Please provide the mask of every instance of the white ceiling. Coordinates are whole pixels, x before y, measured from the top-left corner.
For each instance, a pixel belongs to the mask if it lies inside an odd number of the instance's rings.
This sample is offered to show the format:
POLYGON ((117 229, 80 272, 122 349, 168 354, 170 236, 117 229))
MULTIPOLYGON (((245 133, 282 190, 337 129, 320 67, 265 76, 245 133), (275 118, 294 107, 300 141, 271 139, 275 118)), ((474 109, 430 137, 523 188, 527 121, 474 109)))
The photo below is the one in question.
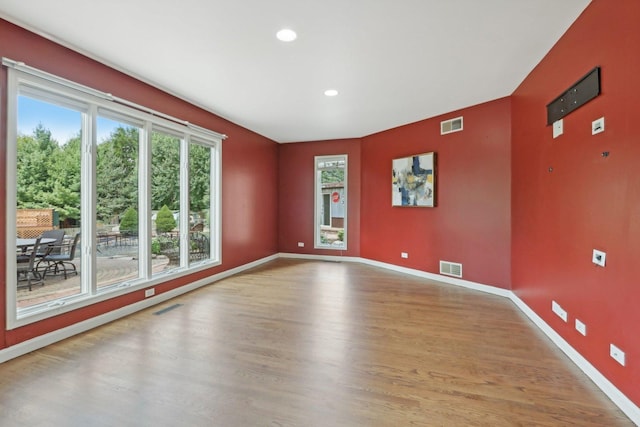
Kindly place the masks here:
POLYGON ((34 31, 165 90, 277 142, 288 142, 360 137, 472 105, 510 95, 586 7, 590 0, 169 0, 121 0, 99 1, 75 0, 0 0, 0 17, 34 31), (296 30, 299 39, 287 44, 276 40, 275 33, 284 26, 296 30), (337 97, 327 98, 322 92, 333 87, 340 92, 337 97))

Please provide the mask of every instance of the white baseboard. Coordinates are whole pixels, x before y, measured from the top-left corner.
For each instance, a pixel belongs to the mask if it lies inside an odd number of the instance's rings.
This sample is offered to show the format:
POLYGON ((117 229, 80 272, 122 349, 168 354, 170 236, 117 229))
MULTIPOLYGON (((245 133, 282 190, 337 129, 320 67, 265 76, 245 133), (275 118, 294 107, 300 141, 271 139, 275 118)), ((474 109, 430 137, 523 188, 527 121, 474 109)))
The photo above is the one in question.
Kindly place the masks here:
POLYGON ((324 255, 298 254, 291 253, 280 253, 279 256, 283 258, 303 259, 325 261, 357 262, 394 271, 427 279, 450 284, 480 291, 508 298, 510 297, 511 291, 495 287, 481 284, 456 278, 395 265, 378 261, 357 257, 351 257, 324 255))
POLYGON ((302 255, 286 253, 288 254, 280 254, 280 257, 306 259, 357 262, 444 283, 476 290, 487 293, 508 298, 546 335, 550 338, 553 343, 567 355, 571 361, 583 371, 605 395, 629 417, 635 424, 640 426, 640 408, 628 398, 553 329, 512 291, 492 286, 477 283, 451 277, 398 266, 368 259, 353 257, 302 255))
POLYGON ((198 280, 187 285, 154 296, 138 302, 66 327, 34 338, 0 350, 0 363, 20 356, 81 333, 166 301, 196 289, 247 270, 278 258, 277 254, 198 280))
POLYGON ((359 262, 369 265, 383 268, 402 273, 449 284, 479 291, 503 297, 509 298, 512 291, 492 286, 491 286, 447 276, 404 267, 396 266, 396 265, 360 258, 359 262))
POLYGON ((582 370, 612 401, 617 406, 637 425, 640 425, 640 408, 629 399, 603 375, 586 359, 565 340, 512 291, 510 298, 517 307, 546 335, 551 339, 554 344, 568 356, 570 360, 582 370))
POLYGON ((211 276, 133 304, 70 326, 0 350, 0 363, 14 358, 134 313, 196 289, 247 270, 278 258, 291 258, 330 261, 357 262, 398 272, 508 298, 559 348, 613 401, 635 424, 640 426, 640 409, 618 389, 515 294, 511 291, 496 287, 395 265, 357 257, 279 253, 211 276))
POLYGON ((281 258, 302 259, 322 261, 343 262, 361 262, 362 259, 358 257, 349 257, 343 256, 323 255, 301 254, 289 253, 279 253, 277 257, 281 258))

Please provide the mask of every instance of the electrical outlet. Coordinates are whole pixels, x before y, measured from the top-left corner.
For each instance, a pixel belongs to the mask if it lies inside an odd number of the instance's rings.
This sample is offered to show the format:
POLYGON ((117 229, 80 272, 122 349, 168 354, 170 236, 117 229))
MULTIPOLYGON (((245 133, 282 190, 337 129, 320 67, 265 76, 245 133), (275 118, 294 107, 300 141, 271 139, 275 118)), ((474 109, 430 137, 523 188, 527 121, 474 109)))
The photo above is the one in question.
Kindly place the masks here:
POLYGON ((404 259, 408 258, 408 253, 404 252, 401 252, 401 258, 406 258, 404 259))
POLYGON ((151 296, 155 295, 155 288, 145 289, 145 298, 151 297, 151 296))
POLYGON ((304 247, 304 242, 298 242, 297 245, 298 243, 298 247, 304 247))
POLYGON ((565 322, 567 322, 568 318, 567 312, 556 302, 552 300, 552 311, 557 315, 565 322))
POLYGON ((606 257, 606 253, 602 251, 594 249, 593 248, 592 262, 597 265, 600 266, 605 267, 606 257))
POLYGON ((575 328, 578 332, 584 336, 586 336, 586 325, 578 319, 575 319, 575 328))
POLYGON ((605 128, 605 121, 604 117, 602 117, 592 122, 592 135, 598 134, 599 133, 604 132, 605 128))
POLYGON ((619 363, 623 366, 625 366, 625 353, 620 349, 613 344, 610 344, 610 356, 619 363))

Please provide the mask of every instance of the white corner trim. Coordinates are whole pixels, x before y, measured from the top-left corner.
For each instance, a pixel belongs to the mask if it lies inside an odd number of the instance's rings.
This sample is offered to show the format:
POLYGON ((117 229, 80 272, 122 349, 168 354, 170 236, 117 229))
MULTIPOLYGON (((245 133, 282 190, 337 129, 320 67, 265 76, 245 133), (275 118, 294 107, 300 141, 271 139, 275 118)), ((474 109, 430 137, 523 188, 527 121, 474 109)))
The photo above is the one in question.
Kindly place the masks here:
POLYGON ((166 301, 196 289, 247 270, 278 258, 277 254, 254 261, 199 280, 186 285, 138 302, 66 327, 34 338, 0 350, 0 363, 4 362, 89 330, 166 301))

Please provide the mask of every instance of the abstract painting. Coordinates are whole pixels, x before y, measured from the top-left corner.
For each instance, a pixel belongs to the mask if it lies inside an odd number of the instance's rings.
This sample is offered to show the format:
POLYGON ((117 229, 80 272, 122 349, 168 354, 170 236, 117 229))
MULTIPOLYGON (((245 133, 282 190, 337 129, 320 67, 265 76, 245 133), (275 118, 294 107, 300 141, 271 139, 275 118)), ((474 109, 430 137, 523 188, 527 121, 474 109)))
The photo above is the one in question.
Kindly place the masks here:
POLYGON ((419 207, 436 207, 435 200, 436 193, 435 182, 435 161, 436 157, 434 152, 431 152, 397 159, 393 159, 392 168, 392 206, 419 207))

